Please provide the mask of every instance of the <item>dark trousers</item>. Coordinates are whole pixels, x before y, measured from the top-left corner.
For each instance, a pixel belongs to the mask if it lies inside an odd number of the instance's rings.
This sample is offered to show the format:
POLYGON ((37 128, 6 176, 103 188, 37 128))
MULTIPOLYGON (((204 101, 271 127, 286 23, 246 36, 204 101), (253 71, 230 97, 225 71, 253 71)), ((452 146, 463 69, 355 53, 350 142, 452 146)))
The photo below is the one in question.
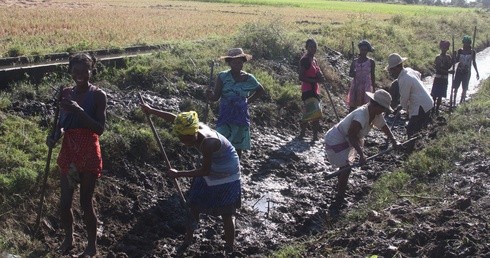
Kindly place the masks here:
POLYGON ((408 138, 410 138, 421 130, 427 127, 427 126, 431 120, 430 115, 430 109, 426 111, 422 110, 424 109, 420 105, 418 114, 413 116, 409 119, 408 125, 406 127, 408 138))

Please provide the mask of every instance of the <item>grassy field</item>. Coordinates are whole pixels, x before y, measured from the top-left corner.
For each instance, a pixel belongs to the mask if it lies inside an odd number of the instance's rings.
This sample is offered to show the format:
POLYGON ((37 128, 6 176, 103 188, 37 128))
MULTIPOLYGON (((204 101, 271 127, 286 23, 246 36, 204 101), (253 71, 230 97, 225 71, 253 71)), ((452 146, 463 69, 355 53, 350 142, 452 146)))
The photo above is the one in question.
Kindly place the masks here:
POLYGON ((400 5, 377 3, 371 2, 349 1, 312 0, 231 0, 188 0, 190 1, 201 2, 230 3, 246 5, 261 5, 268 6, 291 7, 295 7, 330 11, 335 12, 335 11, 363 13, 370 14, 374 13, 379 14, 424 14, 437 15, 460 12, 464 10, 463 8, 443 8, 435 6, 413 5, 400 5))
MULTIPOLYGON (((347 51, 350 41, 366 37, 378 44, 375 34, 381 37, 387 33, 398 33, 398 30, 409 29, 403 26, 399 28, 381 27, 380 22, 384 23, 398 16, 397 21, 409 19, 435 21, 451 17, 450 22, 458 23, 464 19, 481 19, 470 9, 439 7, 431 7, 416 5, 396 5, 388 4, 314 0, 310 1, 290 0, 256 1, 239 0, 233 1, 208 1, 204 2, 192 1, 147 0, 137 1, 125 0, 83 1, 61 0, 56 2, 40 1, 9 1, 0 4, 0 22, 3 26, 0 30, 0 56, 10 56, 40 54, 55 52, 67 52, 104 48, 115 48, 136 45, 147 45, 184 41, 203 40, 211 37, 224 38, 232 38, 244 24, 261 22, 259 23, 281 22, 290 33, 299 33, 303 38, 311 36, 325 38, 322 42, 342 51, 347 51), (212 2, 227 2, 225 4, 212 2)), ((408 33, 400 31, 403 35, 408 33)))

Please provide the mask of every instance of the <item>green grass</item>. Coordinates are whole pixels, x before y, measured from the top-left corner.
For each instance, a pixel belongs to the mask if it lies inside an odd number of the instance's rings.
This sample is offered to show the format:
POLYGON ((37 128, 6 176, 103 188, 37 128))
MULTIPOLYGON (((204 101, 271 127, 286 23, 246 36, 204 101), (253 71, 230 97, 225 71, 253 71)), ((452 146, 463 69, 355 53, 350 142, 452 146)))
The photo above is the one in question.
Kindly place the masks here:
POLYGON ((439 132, 439 137, 427 144, 424 149, 411 155, 401 168, 392 173, 386 173, 374 184, 371 202, 367 207, 376 207, 381 209, 392 203, 397 197, 397 193, 403 193, 411 195, 438 194, 426 187, 426 182, 443 175, 455 168, 457 162, 463 162, 464 158, 461 154, 465 152, 473 151, 488 156, 490 152, 490 113, 486 111, 490 110, 490 80, 487 80, 472 100, 458 107, 453 114, 449 115, 448 120, 447 130, 439 132))
POLYGON ((301 255, 303 251, 304 253, 305 248, 303 245, 297 244, 299 245, 291 245, 285 246, 280 249, 276 251, 271 255, 270 254, 269 258, 297 258, 304 257, 301 255))
POLYGON ((30 119, 23 119, 19 117, 6 114, 6 118, 1 121, 0 128, 0 161, 0 192, 6 194, 14 192, 22 192, 30 189, 34 184, 36 178, 44 172, 45 158, 47 151, 47 147, 44 143, 47 133, 40 128, 37 121, 30 119))
POLYGON ((418 15, 422 14, 433 15, 450 14, 460 12, 466 12, 468 9, 456 7, 442 7, 436 6, 414 5, 391 4, 368 2, 342 1, 314 0, 304 1, 306 0, 194 0, 200 2, 229 3, 248 5, 260 5, 286 7, 291 7, 315 9, 317 10, 350 12, 370 14, 374 13, 389 14, 403 14, 418 15))

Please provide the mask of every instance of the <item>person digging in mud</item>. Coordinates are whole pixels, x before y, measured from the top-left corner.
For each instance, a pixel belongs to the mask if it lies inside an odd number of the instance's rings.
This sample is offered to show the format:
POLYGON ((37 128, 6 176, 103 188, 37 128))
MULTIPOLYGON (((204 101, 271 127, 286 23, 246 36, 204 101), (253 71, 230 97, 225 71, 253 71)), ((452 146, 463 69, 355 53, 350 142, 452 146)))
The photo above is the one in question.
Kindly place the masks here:
MULTIPOLYGON (((430 114, 433 107, 433 101, 427 90, 425 89, 421 80, 420 79, 420 73, 410 68, 405 68, 402 63, 408 58, 402 58, 398 53, 391 53, 388 58, 388 66, 385 68, 389 73, 391 77, 398 80, 401 107, 408 111, 409 120, 407 127, 406 127, 408 138, 410 138, 428 125, 430 121, 430 114)), ((408 146, 410 150, 413 146, 408 146)))
POLYGON ((447 54, 447 52, 450 46, 450 41, 441 40, 439 44, 439 49, 440 47, 441 53, 435 59, 434 63, 436 72, 431 91, 431 95, 435 104, 434 105, 433 111, 437 117, 439 114, 439 109, 443 97, 446 97, 447 93, 448 79, 449 70, 452 66, 452 61, 451 56, 447 54))
POLYGON ((214 90, 209 88, 207 91, 207 99, 212 102, 220 100, 219 116, 216 125, 216 130, 227 138, 234 146, 240 158, 242 157, 242 151, 251 149, 250 118, 249 105, 265 93, 264 87, 259 83, 253 75, 242 70, 245 62, 251 60, 252 56, 246 53, 240 48, 234 48, 229 50, 227 56, 221 56, 220 59, 224 60, 230 66, 229 70, 218 73, 214 90))
POLYGON ((351 171, 350 167, 355 159, 355 153, 359 154, 359 164, 362 165, 367 161, 363 151, 364 138, 369 132, 373 126, 381 129, 386 135, 395 147, 399 145, 385 121, 383 116, 383 112, 393 112, 390 106, 392 99, 389 93, 385 90, 379 89, 374 93, 368 92, 364 93, 370 98, 370 102, 358 108, 349 114, 327 132, 324 137, 324 145, 328 161, 334 166, 339 167, 339 170, 346 171, 338 175, 337 192, 334 200, 331 205, 331 208, 340 208, 346 205, 345 196, 348 179, 351 171))
POLYGON ((456 98, 458 90, 460 85, 462 85, 462 92, 460 100, 460 104, 461 103, 465 102, 466 97, 466 93, 468 89, 469 82, 471 75, 471 65, 473 64, 474 68, 476 72, 476 77, 479 81, 479 73, 477 68, 476 59, 476 54, 475 50, 473 50, 471 45, 472 41, 472 36, 465 35, 462 40, 463 48, 458 49, 457 54, 453 53, 455 56, 454 62, 458 63, 457 67, 456 72, 452 86, 452 90, 454 91, 454 99, 453 103, 456 103, 456 98))
POLYGON ((351 112, 356 109, 356 108, 369 102, 369 99, 365 93, 366 92, 374 92, 376 87, 375 78, 375 63, 373 59, 367 56, 368 52, 373 52, 374 50, 371 45, 367 40, 363 40, 358 43, 359 53, 359 57, 352 62, 349 73, 349 77, 353 77, 349 91, 346 100, 349 107, 349 112, 351 112))
POLYGON ((97 254, 96 239, 96 228, 97 220, 93 204, 93 195, 97 179, 101 177, 102 165, 102 160, 99 140, 99 136, 104 132, 106 119, 106 109, 107 101, 105 92, 88 81, 95 73, 96 58, 88 54, 81 53, 70 57, 68 70, 75 82, 75 86, 65 88, 62 93, 60 120, 53 138, 49 135, 46 142, 48 146, 53 146, 63 136, 61 149, 57 161, 61 173, 60 182, 61 189, 60 204, 60 211, 61 223, 65 233, 65 237, 58 251, 63 255, 67 255, 73 246, 73 221, 72 204, 74 191, 77 185, 80 184, 80 205, 83 212, 83 218, 87 232, 88 241, 85 251, 77 257, 93 257, 97 254))
POLYGON ((301 98, 304 104, 303 108, 304 112, 300 122, 300 126, 301 130, 299 136, 300 139, 304 138, 308 123, 312 123, 313 136, 312 141, 318 140, 318 134, 320 130, 320 120, 323 116, 321 107, 319 82, 324 82, 325 80, 320 68, 315 57, 315 54, 317 50, 317 42, 313 39, 308 39, 306 42, 305 47, 307 51, 300 60, 299 69, 299 79, 301 82, 301 91, 302 93, 301 98))
MULTIPOLYGON (((183 171, 178 171, 174 169, 170 169, 167 174, 171 177, 175 178, 180 177, 192 177, 194 178, 189 191, 187 201, 196 222, 199 222, 199 213, 207 213, 213 215, 219 215, 222 217, 224 224, 225 251, 232 252, 234 247, 235 233, 235 227, 234 216, 236 209, 241 207, 241 175, 239 165, 239 158, 235 149, 230 142, 223 135, 204 124, 199 122, 197 113, 193 111, 180 113, 177 115, 164 111, 155 109, 150 107, 146 104, 141 104, 142 109, 145 113, 155 115, 169 122, 173 122, 173 131, 184 145, 188 147, 196 147, 202 154, 202 162, 201 167, 193 170, 183 171)), ((188 225, 185 239, 183 247, 186 247, 193 242, 193 227, 188 225)))

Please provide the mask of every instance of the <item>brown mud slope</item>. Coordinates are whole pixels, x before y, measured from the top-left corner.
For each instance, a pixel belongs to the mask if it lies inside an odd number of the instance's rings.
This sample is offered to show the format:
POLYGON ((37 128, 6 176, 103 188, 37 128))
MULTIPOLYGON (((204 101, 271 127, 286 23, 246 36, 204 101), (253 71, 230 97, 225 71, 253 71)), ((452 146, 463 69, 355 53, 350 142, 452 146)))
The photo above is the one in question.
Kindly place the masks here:
MULTIPOLYGON (((489 159, 483 156, 476 145, 473 152, 464 154, 465 160, 441 178, 432 178, 434 191, 442 191, 447 194, 440 199, 420 195, 420 202, 413 203, 399 192, 399 202, 381 211, 371 211, 368 221, 345 220, 346 214, 366 202, 375 181, 383 174, 392 171, 407 158, 405 151, 394 151, 380 157, 352 173, 349 183, 348 196, 349 206, 338 213, 330 213, 329 208, 337 179, 324 180, 325 174, 336 170, 325 161, 321 141, 311 142, 309 138, 302 140, 295 138, 298 132, 294 116, 296 110, 283 110, 284 115, 280 121, 269 121, 270 113, 262 112, 259 104, 252 108, 252 126, 253 150, 246 152, 242 161, 242 206, 236 217, 237 228, 235 252, 225 255, 222 224, 219 217, 203 215, 194 236, 196 241, 186 249, 180 249, 185 230, 185 216, 172 185, 164 176, 164 163, 142 161, 138 157, 146 148, 135 148, 133 154, 105 160, 105 173, 98 183, 95 196, 98 215, 98 237, 99 257, 265 257, 285 245, 307 240, 303 257, 320 257, 326 253, 339 257, 348 256, 364 257, 372 253, 384 257, 490 257, 488 218, 489 212, 489 159)), ((58 186, 56 181, 50 186, 46 203, 48 208, 38 240, 45 244, 45 250, 34 250, 32 257, 57 256, 56 251, 62 240, 62 233, 56 211, 58 186)), ((139 103, 134 92, 113 92, 108 89, 109 117, 129 118, 139 103)), ((181 168, 191 168, 199 164, 195 150, 165 145, 173 166, 181 168)), ((2 219, 10 225, 32 224, 36 201, 34 196, 31 203, 26 203, 20 210, 10 212, 8 220, 2 219)), ((77 196, 74 202, 76 242, 71 254, 83 252, 85 237, 77 196)), ((387 147, 380 131, 374 130, 365 141, 366 152, 370 156, 387 147)), ((144 95, 150 104, 171 109, 178 106, 177 96, 161 98, 147 91, 144 95)), ((445 118, 439 117, 418 143, 416 148, 422 148, 445 127, 445 118)), ((333 117, 327 97, 324 104, 328 114, 323 127, 324 132, 332 125, 333 117)), ((404 141, 403 115, 395 124, 394 131, 399 140, 404 141)), ((183 190, 188 188, 190 180, 180 180, 183 190)), ((37 105, 23 104, 19 110, 37 105)), ((187 96, 197 94, 190 91, 187 96)))

